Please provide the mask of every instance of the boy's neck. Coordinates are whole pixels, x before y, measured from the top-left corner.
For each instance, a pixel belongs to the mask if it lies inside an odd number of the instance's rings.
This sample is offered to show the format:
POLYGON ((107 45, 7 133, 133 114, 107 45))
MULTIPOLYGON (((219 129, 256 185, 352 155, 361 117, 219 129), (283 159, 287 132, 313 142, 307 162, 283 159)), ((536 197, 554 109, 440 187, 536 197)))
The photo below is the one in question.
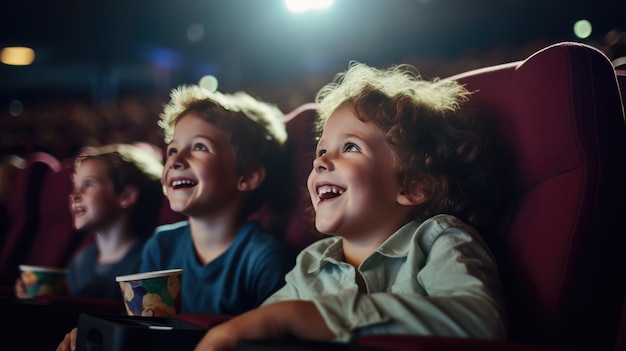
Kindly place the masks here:
POLYGON ((344 261, 349 264, 356 268, 358 268, 363 261, 373 253, 377 250, 376 249, 389 237, 385 237, 378 240, 365 241, 359 240, 349 240, 343 237, 342 244, 343 251, 344 257, 344 261))
POLYGON ((109 228, 106 230, 96 232, 96 242, 99 252, 98 263, 116 262, 122 259, 137 241, 137 235, 129 225, 121 225, 118 227, 114 226, 109 228))
POLYGON ((234 240, 244 221, 240 218, 231 216, 217 218, 213 217, 207 218, 189 217, 190 229, 196 254, 199 261, 202 265, 209 263, 226 251, 234 240))

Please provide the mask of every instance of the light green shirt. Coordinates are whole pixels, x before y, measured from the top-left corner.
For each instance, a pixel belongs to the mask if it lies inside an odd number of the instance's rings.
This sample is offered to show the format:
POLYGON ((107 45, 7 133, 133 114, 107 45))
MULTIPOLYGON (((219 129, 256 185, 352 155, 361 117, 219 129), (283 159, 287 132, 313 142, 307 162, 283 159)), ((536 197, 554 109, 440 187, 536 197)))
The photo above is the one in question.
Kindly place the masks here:
POLYGON ((405 334, 456 337, 468 337, 482 339, 505 339, 505 311, 500 280, 496 264, 487 246, 474 228, 449 215, 438 215, 423 222, 409 222, 392 235, 357 268, 365 280, 367 293, 359 292, 353 266, 343 261, 342 238, 334 237, 323 239, 309 246, 298 255, 296 266, 286 276, 286 285, 267 299, 264 304, 288 300, 312 300, 338 341, 347 341, 356 336, 371 334, 405 334))

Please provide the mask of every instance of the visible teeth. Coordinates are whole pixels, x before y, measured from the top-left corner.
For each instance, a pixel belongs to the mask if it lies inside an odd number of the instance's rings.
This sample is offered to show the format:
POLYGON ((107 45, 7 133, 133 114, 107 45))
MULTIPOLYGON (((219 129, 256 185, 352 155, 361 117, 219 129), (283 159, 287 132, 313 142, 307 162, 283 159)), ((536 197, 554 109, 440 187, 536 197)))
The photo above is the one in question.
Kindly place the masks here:
POLYGON ((338 189, 334 187, 320 187, 318 190, 318 196, 320 196, 329 193, 339 194, 339 195, 343 194, 344 190, 338 189))
POLYGON ((195 185, 196 183, 196 182, 189 180, 175 180, 177 181, 173 181, 172 184, 173 187, 176 187, 184 185, 195 185))

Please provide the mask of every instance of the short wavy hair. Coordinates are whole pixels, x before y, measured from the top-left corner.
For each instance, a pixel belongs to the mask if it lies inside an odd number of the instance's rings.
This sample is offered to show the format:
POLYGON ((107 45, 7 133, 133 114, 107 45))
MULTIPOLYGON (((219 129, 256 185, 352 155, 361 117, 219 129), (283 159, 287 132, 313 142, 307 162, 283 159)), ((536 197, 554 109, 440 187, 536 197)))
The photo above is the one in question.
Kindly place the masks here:
POLYGON ((414 66, 406 65, 396 65, 384 70, 374 68, 358 62, 351 62, 348 70, 337 75, 334 81, 323 87, 315 97, 319 107, 316 128, 319 137, 326 121, 339 106, 350 106, 361 121, 373 123, 386 134, 386 139, 397 155, 397 180, 407 194, 415 194, 416 189, 422 190, 428 200, 415 208, 415 219, 423 220, 440 213, 452 214, 476 226, 485 222, 488 217, 488 211, 483 197, 489 186, 487 176, 492 158, 488 158, 481 142, 481 130, 474 115, 460 108, 469 100, 471 93, 456 81, 435 79, 431 81, 422 80, 414 66))
POLYGON ((140 237, 146 237, 151 235, 157 223, 158 216, 164 197, 161 182, 161 176, 163 169, 163 165, 156 155, 130 144, 112 144, 94 148, 89 148, 75 159, 75 171, 85 160, 97 160, 107 163, 107 176, 112 182, 114 191, 117 195, 121 194, 127 186, 134 186, 140 191, 137 201, 131 210, 130 220, 135 233, 140 237))
POLYGON ((231 136, 230 143, 234 148, 237 172, 243 173, 257 165, 263 166, 266 171, 266 178, 259 188, 251 193, 244 209, 244 215, 250 214, 259 208, 266 201, 270 191, 274 191, 280 186, 283 164, 283 148, 287 138, 286 128, 284 122, 284 115, 277 106, 257 99, 244 92, 239 92, 228 94, 212 91, 196 85, 185 85, 172 90, 169 103, 165 105, 158 124, 163 130, 165 142, 169 144, 172 139, 176 123, 184 116, 190 113, 194 113, 198 115, 205 121, 222 130, 230 132, 231 136))

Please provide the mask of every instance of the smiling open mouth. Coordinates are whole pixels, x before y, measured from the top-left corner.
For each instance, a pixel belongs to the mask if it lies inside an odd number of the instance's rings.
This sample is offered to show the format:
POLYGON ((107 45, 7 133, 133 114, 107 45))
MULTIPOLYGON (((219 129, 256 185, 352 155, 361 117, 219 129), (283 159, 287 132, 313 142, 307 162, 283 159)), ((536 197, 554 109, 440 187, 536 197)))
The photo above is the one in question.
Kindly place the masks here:
POLYGON ((75 216, 79 216, 85 213, 87 213, 86 212, 85 208, 81 207, 74 207, 72 211, 72 214, 75 216))
POLYGON ((197 182, 190 180, 178 180, 171 182, 171 187, 175 189, 188 188, 192 187, 198 184, 197 183, 197 182))
POLYGON ((345 192, 345 189, 337 186, 322 186, 317 189, 318 196, 320 200, 325 200, 337 197, 341 195, 345 192))

